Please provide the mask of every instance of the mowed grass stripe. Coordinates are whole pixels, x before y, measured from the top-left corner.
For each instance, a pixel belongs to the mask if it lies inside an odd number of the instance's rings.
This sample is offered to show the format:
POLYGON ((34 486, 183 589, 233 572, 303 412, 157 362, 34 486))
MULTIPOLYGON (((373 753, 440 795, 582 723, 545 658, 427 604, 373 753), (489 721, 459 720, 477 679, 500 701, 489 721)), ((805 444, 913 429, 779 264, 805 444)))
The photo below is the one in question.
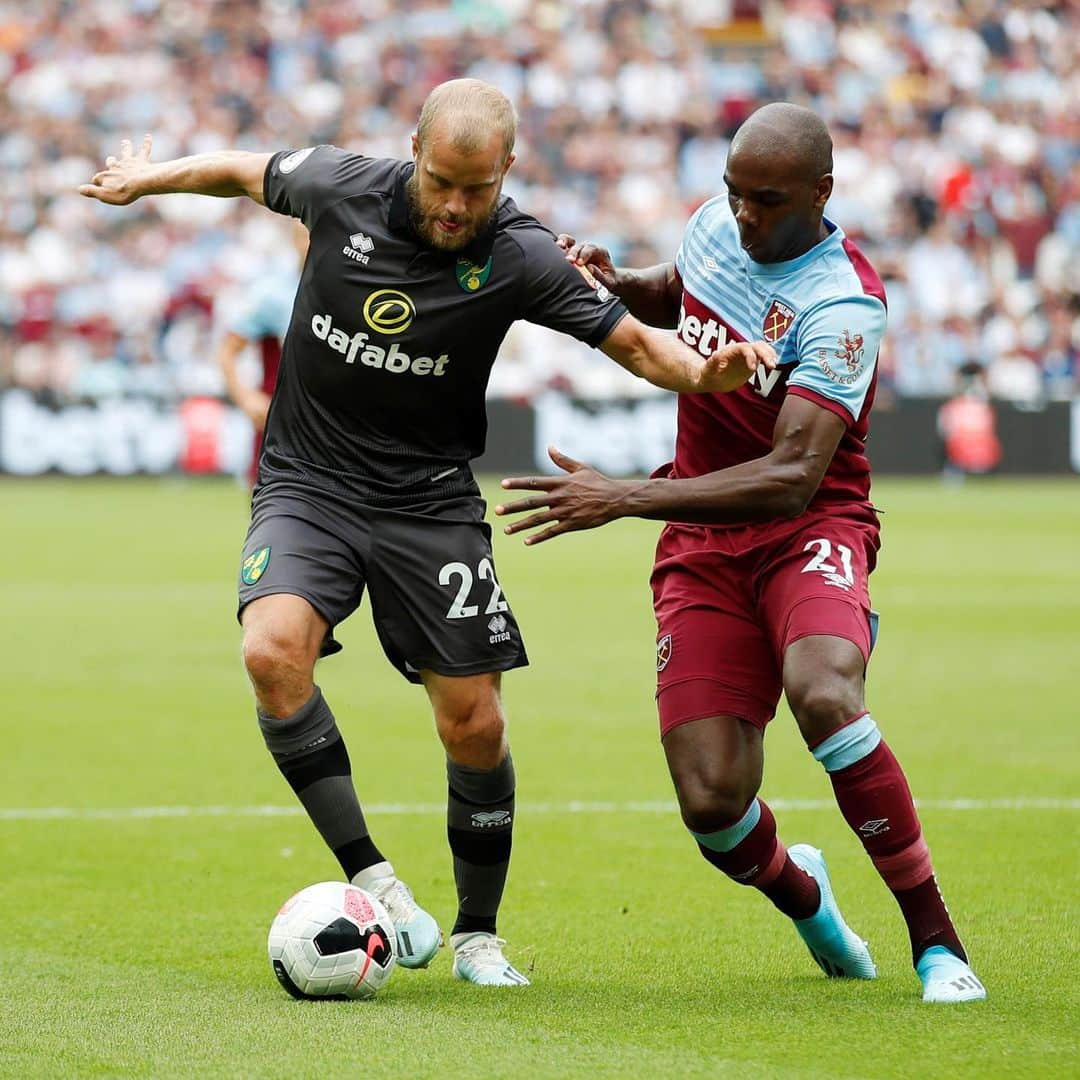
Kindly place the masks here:
MULTIPOLYGON (((243 806, 211 805, 163 805, 134 807, 46 807, 0 808, 0 821, 83 821, 106 820, 110 821, 191 818, 261 818, 302 817, 306 813, 299 805, 265 805, 243 806)), ((1080 798, 988 798, 967 798, 915 800, 921 810, 963 811, 1080 811, 1080 798)), ((675 813, 678 809, 676 802, 652 801, 630 802, 602 802, 573 801, 564 803, 539 803, 518 805, 518 816, 554 815, 639 814, 675 813)), ((445 803, 377 803, 364 806, 365 813, 373 817, 388 816, 440 815, 446 812, 445 803)), ((769 798, 768 805, 778 812, 836 810, 835 801, 824 800, 769 798)))

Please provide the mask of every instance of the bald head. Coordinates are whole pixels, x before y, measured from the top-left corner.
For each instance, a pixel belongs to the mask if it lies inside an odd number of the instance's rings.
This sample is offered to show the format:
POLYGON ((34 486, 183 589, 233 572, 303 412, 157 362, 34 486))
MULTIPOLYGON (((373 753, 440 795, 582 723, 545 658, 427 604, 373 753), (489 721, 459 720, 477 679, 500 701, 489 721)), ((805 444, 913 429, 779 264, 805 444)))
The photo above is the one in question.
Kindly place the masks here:
POLYGON ((467 78, 448 81, 437 86, 430 92, 421 109, 416 135, 421 148, 436 138, 446 141, 456 152, 469 155, 478 153, 488 146, 493 135, 499 135, 506 158, 512 153, 515 142, 517 119, 513 106, 507 97, 495 87, 480 80, 467 78))
POLYGON ((738 226, 743 249, 758 263, 777 263, 795 258, 825 238, 830 230, 823 220, 824 207, 832 191, 832 142, 824 122, 811 110, 789 103, 772 103, 754 112, 737 131, 731 143, 724 176, 730 206, 738 226))
POLYGON ((832 171, 832 141, 824 121, 810 109, 792 103, 777 102, 765 105, 753 113, 738 129, 731 144, 731 155, 746 155, 768 159, 811 183, 832 171))

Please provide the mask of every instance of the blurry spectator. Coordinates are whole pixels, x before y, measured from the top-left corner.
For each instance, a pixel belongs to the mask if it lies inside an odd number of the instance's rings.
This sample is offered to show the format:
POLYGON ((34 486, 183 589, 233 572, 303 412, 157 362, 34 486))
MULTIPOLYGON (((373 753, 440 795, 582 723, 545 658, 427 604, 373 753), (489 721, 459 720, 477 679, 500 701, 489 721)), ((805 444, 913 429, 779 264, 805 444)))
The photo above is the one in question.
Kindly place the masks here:
MULTIPOLYGON (((464 73, 488 79, 509 93, 521 113, 518 160, 506 188, 525 208, 565 230, 606 243, 619 260, 671 259, 690 212, 720 191, 728 138, 747 113, 767 100, 790 98, 820 110, 836 134, 834 214, 877 265, 889 267, 890 325, 882 382, 899 394, 948 394, 958 366, 977 354, 993 391, 1028 400, 1075 394, 1080 300, 1080 19, 1076 4, 1016 4, 1003 0, 575 0, 537 4, 521 0, 284 0, 43 0, 0 4, 0 334, 0 385, 19 384, 50 402, 147 393, 160 397, 225 392, 221 372, 213 362, 214 302, 246 285, 280 251, 279 238, 236 200, 148 200, 124 215, 78 198, 73 189, 126 137, 152 130, 159 159, 231 145, 263 151, 330 140, 373 155, 404 156, 419 104, 433 84, 464 73)), ((538 329, 514 334, 490 391, 527 397, 554 386, 590 396, 641 392, 644 387, 605 361, 538 329)))
POLYGON ((944 470, 947 477, 959 478, 966 475, 991 473, 1001 464, 1002 447, 996 432, 996 417, 984 379, 984 369, 975 361, 962 366, 957 372, 960 391, 938 410, 938 428, 943 444, 944 470))

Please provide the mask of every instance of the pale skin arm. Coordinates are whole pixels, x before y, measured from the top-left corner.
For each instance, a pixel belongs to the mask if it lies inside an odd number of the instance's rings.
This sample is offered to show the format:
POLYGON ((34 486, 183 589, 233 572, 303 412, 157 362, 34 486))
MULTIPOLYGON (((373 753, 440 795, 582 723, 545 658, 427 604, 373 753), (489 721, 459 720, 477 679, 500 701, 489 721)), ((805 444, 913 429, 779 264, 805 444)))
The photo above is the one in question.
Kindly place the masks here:
POLYGON ((225 380, 227 397, 247 415, 259 432, 264 429, 271 398, 260 389, 246 385, 240 377, 237 364, 237 360, 249 343, 247 338, 229 330, 221 340, 216 358, 225 380))
POLYGON ((134 154, 130 140, 121 141, 119 157, 110 155, 106 160, 105 168, 78 189, 80 194, 111 205, 127 205, 144 196, 173 193, 188 193, 222 197, 246 196, 263 206, 263 178, 272 154, 240 151, 220 151, 190 156, 160 163, 150 163, 152 137, 147 133, 138 152, 134 154))
POLYGON ((501 483, 504 488, 539 492, 513 503, 496 506, 495 513, 500 516, 528 511, 537 511, 504 527, 508 535, 541 526, 548 526, 524 539, 527 545, 539 543, 567 532, 591 529, 625 516, 701 524, 719 524, 792 518, 803 512, 816 492, 846 429, 842 420, 832 412, 793 394, 786 399, 777 418, 769 454, 716 472, 685 479, 614 480, 552 448, 548 451, 554 463, 564 470, 561 476, 508 478, 501 483))
POLYGON ((630 314, 622 318, 600 347, 603 352, 632 373, 659 387, 681 393, 728 392, 744 384, 760 365, 771 371, 776 364, 776 352, 767 342, 735 343, 721 347, 705 358, 672 335, 647 326, 630 314))
POLYGON ((602 284, 626 303, 631 315, 622 319, 601 346, 602 350, 623 367, 657 386, 683 393, 728 392, 744 384, 760 366, 772 371, 776 362, 776 352, 767 342, 735 343, 721 347, 705 358, 670 334, 660 333, 654 327, 670 329, 677 325, 682 290, 672 264, 665 264, 642 271, 616 270, 606 250, 592 244, 575 244, 573 237, 561 233, 556 242, 588 280, 602 284))

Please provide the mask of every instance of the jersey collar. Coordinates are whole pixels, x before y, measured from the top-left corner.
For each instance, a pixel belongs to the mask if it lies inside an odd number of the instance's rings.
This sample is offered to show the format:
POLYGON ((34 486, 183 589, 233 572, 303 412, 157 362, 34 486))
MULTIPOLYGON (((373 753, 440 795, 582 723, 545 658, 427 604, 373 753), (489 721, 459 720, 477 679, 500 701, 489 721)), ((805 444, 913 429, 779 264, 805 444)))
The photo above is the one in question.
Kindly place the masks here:
POLYGON ((826 251, 841 245, 844 238, 843 230, 827 218, 822 218, 829 231, 829 235, 801 255, 788 261, 771 263, 759 263, 752 259, 745 251, 741 251, 743 260, 749 274, 754 277, 776 277, 783 276, 802 269, 826 251))
POLYGON ((413 174, 415 166, 411 161, 402 169, 394 186, 389 213, 389 226, 392 231, 408 238, 418 247, 436 257, 444 257, 448 262, 464 257, 479 265, 483 265, 491 255, 498 227, 497 219, 492 227, 477 236, 464 248, 457 251, 444 251, 431 247, 418 236, 412 227, 409 217, 406 184, 413 174))

